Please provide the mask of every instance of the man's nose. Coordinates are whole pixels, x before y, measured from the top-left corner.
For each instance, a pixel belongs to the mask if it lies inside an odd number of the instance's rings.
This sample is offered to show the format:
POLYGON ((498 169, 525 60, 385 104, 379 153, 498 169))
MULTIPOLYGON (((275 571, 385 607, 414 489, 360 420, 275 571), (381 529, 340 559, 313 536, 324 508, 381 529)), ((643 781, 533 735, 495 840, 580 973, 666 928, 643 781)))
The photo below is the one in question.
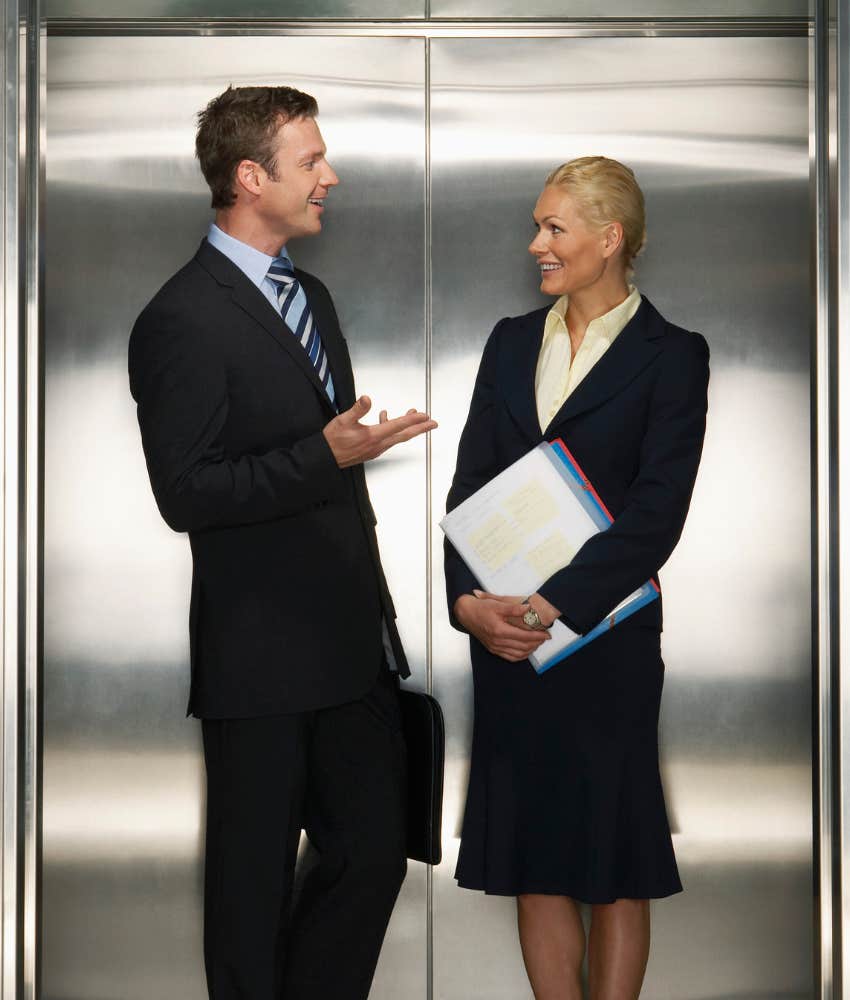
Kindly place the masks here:
POLYGON ((324 168, 321 179, 322 185, 326 187, 332 187, 339 184, 339 178, 333 169, 327 161, 325 161, 324 168))

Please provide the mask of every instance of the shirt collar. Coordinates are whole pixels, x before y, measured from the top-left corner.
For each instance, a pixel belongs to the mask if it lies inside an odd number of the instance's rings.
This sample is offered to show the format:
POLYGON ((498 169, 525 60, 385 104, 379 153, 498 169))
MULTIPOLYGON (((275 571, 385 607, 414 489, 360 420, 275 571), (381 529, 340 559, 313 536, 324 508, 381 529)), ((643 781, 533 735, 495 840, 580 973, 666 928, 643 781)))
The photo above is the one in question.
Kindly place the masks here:
MULTIPOLYGON (((207 236, 208 242, 230 259, 249 279, 258 289, 266 277, 270 266, 276 258, 268 255, 226 233, 212 222, 207 236)), ((288 256, 285 245, 279 252, 278 256, 288 256)))
MULTIPOLYGON (((640 301, 640 294, 637 288, 632 284, 628 285, 629 294, 626 299, 604 315, 597 318, 590 323, 586 335, 591 332, 612 341, 624 328, 640 301)), ((563 295, 553 305, 547 317, 547 332, 553 328, 567 330, 566 317, 569 301, 568 295, 563 295)))

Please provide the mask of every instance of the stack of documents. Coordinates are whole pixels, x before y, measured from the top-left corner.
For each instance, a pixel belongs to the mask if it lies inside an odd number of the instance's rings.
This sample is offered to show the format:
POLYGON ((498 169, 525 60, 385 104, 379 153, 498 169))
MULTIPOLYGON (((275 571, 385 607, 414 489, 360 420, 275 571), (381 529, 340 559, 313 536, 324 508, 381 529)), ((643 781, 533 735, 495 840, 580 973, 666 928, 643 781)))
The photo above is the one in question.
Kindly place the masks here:
MULTIPOLYGON (((551 443, 543 442, 468 498, 441 521, 442 529, 484 589, 498 595, 526 596, 535 593, 544 582, 569 563, 587 539, 608 527, 613 519, 561 439, 551 443)), ((614 608, 601 623, 584 635, 576 634, 559 620, 549 629, 551 636, 529 659, 540 674, 659 596, 658 586, 651 579, 614 608)))

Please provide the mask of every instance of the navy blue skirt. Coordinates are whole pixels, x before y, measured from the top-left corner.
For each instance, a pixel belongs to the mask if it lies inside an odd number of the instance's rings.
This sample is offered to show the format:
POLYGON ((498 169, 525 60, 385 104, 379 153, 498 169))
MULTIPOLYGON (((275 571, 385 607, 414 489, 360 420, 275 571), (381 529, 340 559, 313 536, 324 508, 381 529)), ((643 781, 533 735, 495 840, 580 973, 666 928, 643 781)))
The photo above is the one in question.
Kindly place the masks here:
POLYGON ((456 877, 462 887, 503 895, 527 893, 560 894, 588 903, 609 903, 621 898, 660 898, 681 891, 659 772, 657 732, 664 668, 660 653, 660 636, 656 629, 624 626, 612 630, 539 676, 527 661, 513 664, 493 656, 472 638, 475 710, 470 777, 456 877))

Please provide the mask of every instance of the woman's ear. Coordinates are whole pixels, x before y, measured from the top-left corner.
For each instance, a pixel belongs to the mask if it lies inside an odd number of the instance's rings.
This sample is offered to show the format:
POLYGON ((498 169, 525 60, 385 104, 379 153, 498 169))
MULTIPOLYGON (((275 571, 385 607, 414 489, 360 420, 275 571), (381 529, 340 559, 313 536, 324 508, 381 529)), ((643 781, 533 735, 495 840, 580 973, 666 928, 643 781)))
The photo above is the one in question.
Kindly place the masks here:
POLYGON ((607 258, 613 256, 622 245, 624 238, 624 232, 622 224, 618 222, 613 222, 606 225, 603 236, 603 255, 607 258))

